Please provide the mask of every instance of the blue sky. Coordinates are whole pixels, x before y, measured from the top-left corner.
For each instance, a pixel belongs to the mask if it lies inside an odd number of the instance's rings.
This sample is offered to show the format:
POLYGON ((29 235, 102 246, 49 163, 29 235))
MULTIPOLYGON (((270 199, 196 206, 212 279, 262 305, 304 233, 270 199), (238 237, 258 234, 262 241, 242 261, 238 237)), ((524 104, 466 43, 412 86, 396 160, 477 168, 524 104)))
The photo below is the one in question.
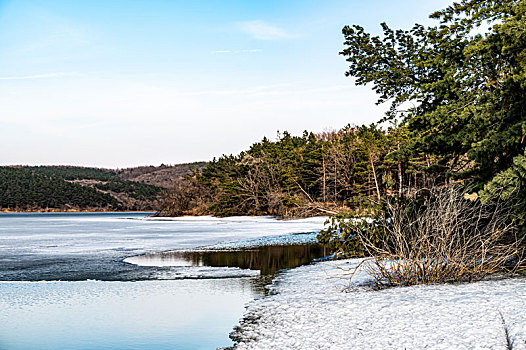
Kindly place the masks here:
POLYGON ((0 1, 0 148, 0 164, 64 164, 115 167, 208 160, 215 156, 239 152, 265 136, 273 139, 279 129, 298 134, 304 130, 317 131, 340 128, 347 124, 370 123, 379 120, 386 106, 375 106, 375 97, 368 87, 355 87, 352 79, 344 77, 346 62, 338 53, 343 48, 341 30, 344 24, 360 24, 373 33, 379 33, 379 23, 384 21, 395 28, 409 28, 414 23, 433 24, 427 17, 430 12, 447 6, 452 1, 442 0, 248 1, 36 1, 0 1))

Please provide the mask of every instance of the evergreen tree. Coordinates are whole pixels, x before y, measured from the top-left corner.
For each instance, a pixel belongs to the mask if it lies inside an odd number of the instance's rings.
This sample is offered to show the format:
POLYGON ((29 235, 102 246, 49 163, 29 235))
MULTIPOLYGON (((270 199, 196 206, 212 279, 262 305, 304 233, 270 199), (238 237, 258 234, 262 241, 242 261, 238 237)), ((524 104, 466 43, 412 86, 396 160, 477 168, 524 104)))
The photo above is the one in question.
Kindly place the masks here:
POLYGON ((512 167, 514 158, 522 154, 525 148, 526 122, 526 35, 526 2, 522 0, 464 0, 430 16, 440 21, 439 25, 427 28, 417 24, 410 31, 394 30, 382 23, 383 37, 372 36, 359 26, 346 26, 343 30, 346 48, 341 52, 350 64, 347 75, 355 77, 358 85, 373 84, 373 89, 380 95, 379 102, 392 101, 387 119, 400 118, 407 123, 410 131, 416 136, 418 149, 444 157, 450 170, 463 178, 472 178, 475 188, 480 189, 500 172, 512 167), (483 30, 482 23, 488 23, 489 29, 483 30), (414 103, 413 107, 405 109, 408 103, 414 103))

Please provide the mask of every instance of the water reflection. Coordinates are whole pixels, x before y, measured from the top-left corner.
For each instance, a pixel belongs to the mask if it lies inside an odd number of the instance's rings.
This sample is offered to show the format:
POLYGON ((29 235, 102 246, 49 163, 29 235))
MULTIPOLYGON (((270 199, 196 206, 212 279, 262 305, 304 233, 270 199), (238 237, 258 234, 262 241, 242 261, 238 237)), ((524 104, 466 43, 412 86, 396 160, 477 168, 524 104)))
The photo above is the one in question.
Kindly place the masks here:
POLYGON ((145 350, 167 350, 214 349, 219 346, 233 345, 228 335, 242 314, 246 303, 264 294, 256 292, 251 278, 183 280, 128 282, 85 281, 79 282, 0 282, 0 350, 122 350, 126 349, 145 350))
POLYGON ((151 254, 133 257, 124 261, 141 266, 200 266, 223 267, 238 267, 243 269, 260 270, 262 275, 271 275, 282 269, 294 268, 309 263, 313 260, 322 257, 326 255, 325 248, 317 244, 303 244, 299 245, 289 245, 285 246, 279 245, 258 247, 253 249, 233 250, 199 251, 176 251, 157 254, 151 254))

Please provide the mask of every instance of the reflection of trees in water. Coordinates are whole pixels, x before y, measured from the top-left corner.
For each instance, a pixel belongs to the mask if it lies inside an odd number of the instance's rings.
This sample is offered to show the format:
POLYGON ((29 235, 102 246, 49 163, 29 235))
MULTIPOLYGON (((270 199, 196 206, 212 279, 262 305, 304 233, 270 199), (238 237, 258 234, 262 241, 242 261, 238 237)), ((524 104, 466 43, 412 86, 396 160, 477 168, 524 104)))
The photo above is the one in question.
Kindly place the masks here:
POLYGON ((201 265, 217 267, 238 267, 246 269, 260 270, 263 275, 273 274, 281 269, 294 268, 309 263, 314 259, 322 257, 326 255, 325 249, 321 245, 315 244, 307 245, 269 246, 261 247, 250 250, 228 251, 194 252, 187 252, 183 253, 183 258, 188 261, 191 261, 193 265, 201 265))

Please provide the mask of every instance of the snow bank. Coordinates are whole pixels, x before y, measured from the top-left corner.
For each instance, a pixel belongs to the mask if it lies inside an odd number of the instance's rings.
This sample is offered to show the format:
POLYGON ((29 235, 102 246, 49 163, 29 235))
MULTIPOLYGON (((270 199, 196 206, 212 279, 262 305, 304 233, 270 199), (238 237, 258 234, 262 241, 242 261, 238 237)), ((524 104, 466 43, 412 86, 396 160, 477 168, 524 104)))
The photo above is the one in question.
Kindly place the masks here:
POLYGON ((312 233, 292 234, 276 236, 268 236, 249 239, 225 242, 203 247, 201 250, 223 250, 228 249, 235 250, 240 249, 255 248, 264 246, 279 245, 286 245, 309 244, 317 243, 317 232, 312 233))
POLYGON ((526 278, 486 281, 469 284, 453 285, 432 285, 394 288, 376 291, 369 287, 372 280, 363 270, 358 272, 353 279, 353 284, 349 287, 348 280, 340 277, 343 272, 340 268, 350 268, 358 264, 360 260, 353 260, 322 262, 297 268, 281 274, 273 283, 270 296, 250 303, 240 324, 230 336, 236 341, 235 349, 420 349, 424 348, 441 349, 526 349, 526 278))
POLYGON ((182 279, 212 279, 231 278, 254 277, 260 276, 260 270, 255 270, 243 269, 235 267, 209 267, 205 266, 201 267, 183 267, 172 269, 157 271, 152 275, 151 279, 165 280, 182 279))

